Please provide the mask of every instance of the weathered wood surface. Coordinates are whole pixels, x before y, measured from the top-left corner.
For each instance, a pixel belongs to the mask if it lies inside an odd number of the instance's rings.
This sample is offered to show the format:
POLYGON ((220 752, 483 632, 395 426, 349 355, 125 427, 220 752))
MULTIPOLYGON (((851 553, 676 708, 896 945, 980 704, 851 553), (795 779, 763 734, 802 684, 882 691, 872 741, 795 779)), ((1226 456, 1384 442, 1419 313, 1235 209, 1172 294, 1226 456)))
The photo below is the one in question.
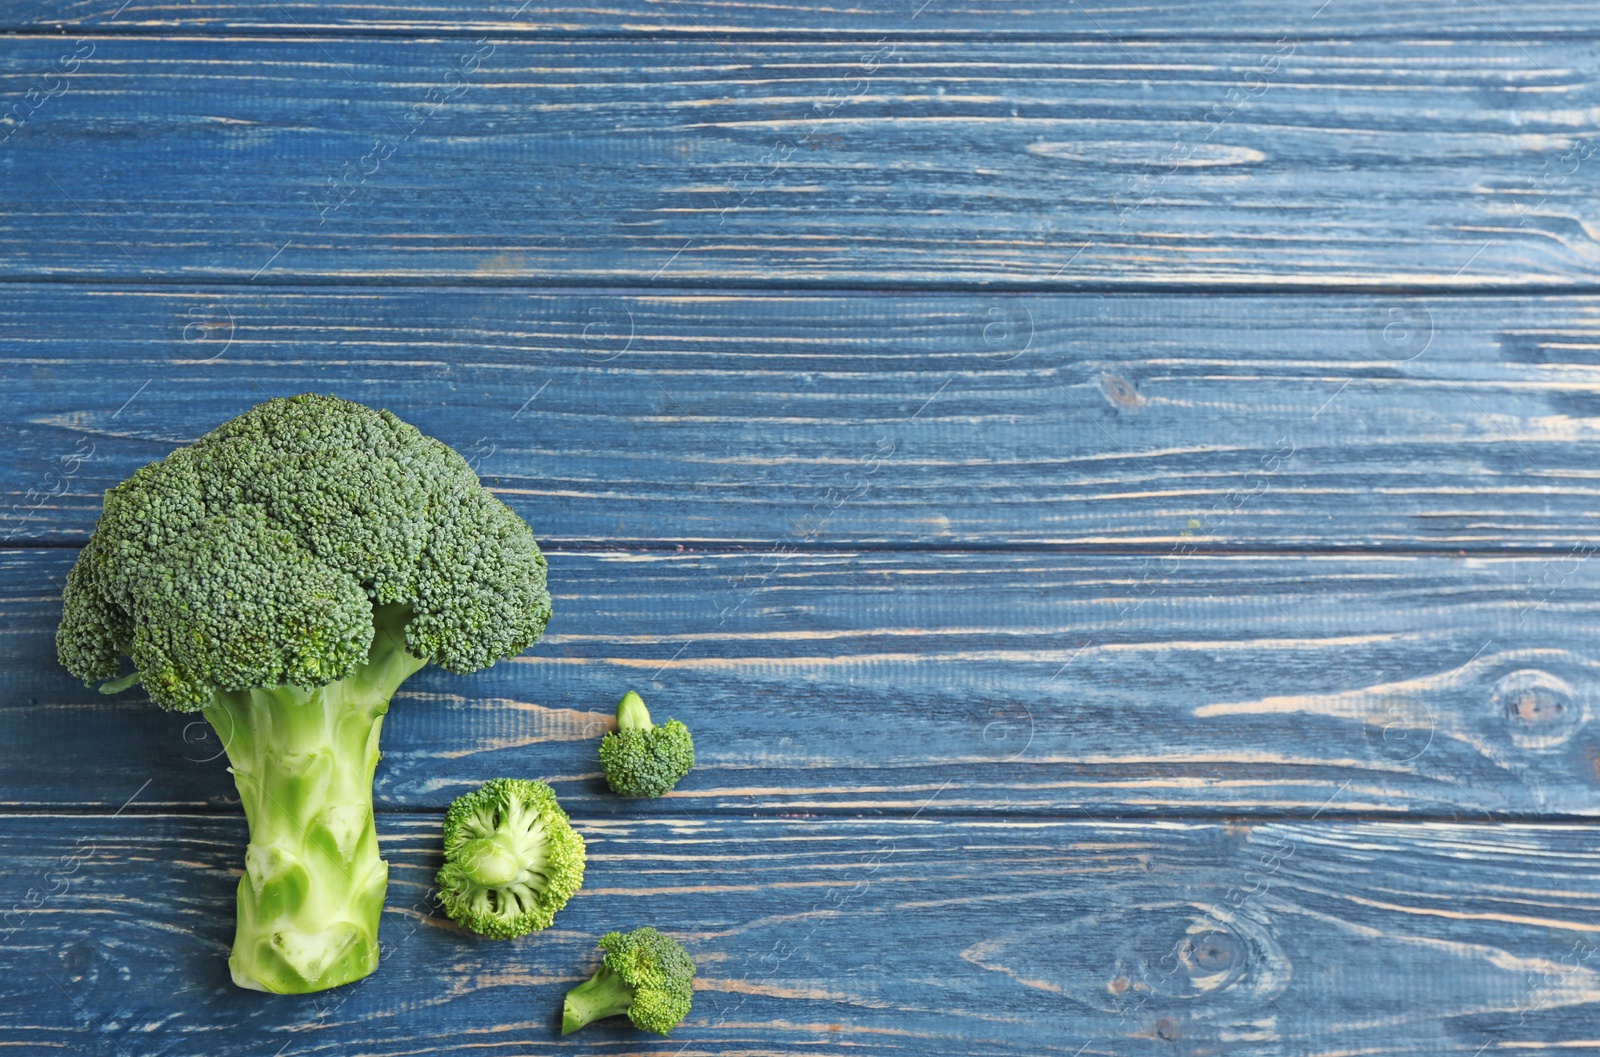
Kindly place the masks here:
POLYGON ((845 42, 656 45, 647 41, 244 39, 227 42, 148 36, 14 38, 0 54, 0 99, 13 100, 0 149, 0 278, 400 281, 824 285, 874 288, 1001 284, 1032 288, 1540 288, 1593 290, 1600 270, 1593 224, 1597 89, 1591 40, 1494 36, 1468 40, 845 42))
POLYGON ((0 1044, 25 1053, 266 1055, 503 1052, 1118 1054, 1430 1053, 1591 1050, 1600 1002, 1600 864, 1589 833, 1572 827, 1307 823, 1259 825, 1021 822, 990 818, 600 820, 574 817, 591 848, 587 884, 547 933, 512 942, 485 941, 455 929, 431 908, 427 890, 439 861, 437 816, 385 816, 378 828, 392 871, 381 968, 368 982, 293 1001, 234 989, 224 968, 245 829, 235 820, 129 812, 114 820, 70 815, 0 819, 0 891, 7 906, 26 899, 0 934, 9 1000, 0 1009, 0 1044), (671 1042, 649 1041, 614 1023, 560 1040, 556 1020, 563 991, 592 971, 599 934, 649 921, 677 935, 699 959, 695 1008, 671 1042))
MULTIPOLYGON (((933 789, 945 788, 929 812, 1223 816, 1412 815, 1458 818, 1600 815, 1600 622, 1600 563, 1587 560, 1025 555, 868 553, 724 555, 556 552, 549 557, 555 612, 547 638, 522 658, 468 677, 430 669, 407 682, 387 719, 376 790, 381 808, 437 808, 494 773, 536 773, 588 814, 779 812, 873 813, 914 811, 933 789), (698 767, 666 801, 640 804, 607 794, 593 753, 617 699, 629 687, 696 730, 698 767)), ((105 807, 121 788, 151 780, 144 803, 222 809, 235 801, 217 739, 199 716, 160 713, 136 690, 109 699, 80 685, 52 661, 58 590, 73 551, 6 552, 0 560, 8 585, 0 666, 0 743, 11 746, 3 794, 8 804, 105 807)))
POLYGON ((1291 34, 1307 36, 1378 36, 1394 34, 1511 37, 1533 34, 1575 35, 1600 30, 1595 6, 1575 0, 1540 0, 1524 3, 1490 0, 1445 6, 1423 0, 1305 0, 1287 4, 1270 0, 1181 0, 1155 5, 1057 0, 1025 4, 1002 0, 881 0, 854 4, 729 2, 725 0, 615 0, 603 5, 567 5, 516 0, 429 0, 402 4, 318 3, 313 0, 158 3, 142 0, 49 0, 39 4, 10 6, 0 13, 0 29, 90 29, 97 33, 161 30, 228 32, 378 31, 405 34, 536 33, 542 35, 659 35, 673 33, 724 37, 808 33, 835 37, 879 33, 918 37, 944 33, 1034 39, 1051 36, 1134 38, 1174 36, 1239 38, 1291 34))
POLYGON ((1597 1050, 1600 599, 1594 537, 1600 254, 1595 245, 1599 6, 1573 3, 1302 3, 778 5, 630 0, 587 8, 437 0, 401 5, 60 1, 1 13, 0 123, 0 575, 0 1051, 121 1054, 568 1052, 1307 1055, 1597 1050), (78 686, 53 661, 60 583, 109 483, 264 397, 312 388, 386 405, 459 447, 549 545, 557 611, 547 640, 525 657, 471 677, 420 674, 390 713, 375 793, 393 877, 381 974, 327 996, 285 1001, 233 989, 223 966, 245 833, 214 737, 200 723, 78 686), (508 945, 466 937, 429 911, 441 806, 468 786, 500 773, 550 778, 592 844, 589 883, 551 933, 508 945), (697 1012, 669 1044, 613 1026, 558 1039, 560 993, 592 968, 599 933, 650 921, 681 935, 701 962, 697 1012), (628 686, 696 727, 701 764, 670 798, 626 803, 602 791, 592 746, 628 686))
POLYGON ((464 452, 546 543, 607 546, 1030 545, 1239 548, 1544 549, 1558 555, 1591 545, 1596 523, 1595 437, 1600 395, 1600 300, 1590 297, 1476 298, 991 295, 652 294, 646 291, 179 289, 20 285, 0 299, 1 532, 10 541, 82 542, 92 527, 104 488, 267 396, 317 389, 387 407, 464 452))

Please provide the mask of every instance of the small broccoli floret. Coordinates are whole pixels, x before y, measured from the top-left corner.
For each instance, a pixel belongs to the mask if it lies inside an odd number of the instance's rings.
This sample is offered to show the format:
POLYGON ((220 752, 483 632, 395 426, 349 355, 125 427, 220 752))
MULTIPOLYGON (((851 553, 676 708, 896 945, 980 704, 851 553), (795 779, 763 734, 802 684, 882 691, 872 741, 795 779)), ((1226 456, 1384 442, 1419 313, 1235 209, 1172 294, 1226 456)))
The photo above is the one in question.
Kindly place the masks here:
POLYGON ((582 884, 586 859, 585 845, 548 785, 539 781, 499 778, 455 800, 446 813, 443 835, 446 862, 435 878, 441 903, 453 921, 490 938, 507 939, 544 929, 582 884))
POLYGON ((57 655, 68 671, 113 693, 138 682, 165 709, 203 712, 224 745, 251 833, 237 898, 237 928, 229 965, 241 987, 284 993, 314 992, 358 979, 374 970, 387 876, 372 820, 372 785, 383 716, 402 681, 431 662, 454 672, 471 672, 521 652, 540 638, 551 612, 545 561, 527 524, 484 488, 463 457, 389 413, 329 396, 309 394, 262 403, 109 489, 93 535, 67 576, 57 655), (123 657, 131 658, 134 672, 120 678, 123 657))
POLYGON ((570 1034, 597 1020, 626 1013, 636 1028, 665 1036, 682 1022, 691 1009, 695 965, 683 945, 648 926, 625 933, 609 932, 598 943, 606 952, 601 968, 589 979, 568 992, 564 1001, 562 1035, 570 1034))
POLYGON ((693 767, 695 761, 692 737, 687 727, 673 718, 661 725, 654 725, 642 698, 630 690, 618 704, 616 714, 618 729, 602 738, 599 755, 606 779, 611 789, 620 795, 634 797, 659 797, 671 790, 693 767))

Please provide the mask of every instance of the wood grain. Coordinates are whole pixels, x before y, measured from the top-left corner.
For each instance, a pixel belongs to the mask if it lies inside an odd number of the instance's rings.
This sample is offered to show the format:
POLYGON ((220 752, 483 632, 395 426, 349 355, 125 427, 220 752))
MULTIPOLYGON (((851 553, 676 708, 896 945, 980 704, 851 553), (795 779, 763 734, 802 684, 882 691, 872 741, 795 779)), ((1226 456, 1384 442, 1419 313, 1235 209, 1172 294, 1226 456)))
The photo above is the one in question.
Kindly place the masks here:
POLYGON ((1594 288, 1600 269, 1593 224, 1597 93, 1590 41, 1579 39, 1386 40, 748 43, 734 53, 715 43, 581 42, 281 38, 229 42, 139 35, 89 39, 87 55, 65 38, 15 38, 0 54, 0 99, 17 100, 0 157, 7 206, 0 216, 0 278, 400 281, 820 285, 880 288, 1007 284, 1025 288, 1594 288))
POLYGON ((1173 36, 1234 39, 1287 33, 1365 37, 1398 34, 1509 38, 1540 34, 1576 35, 1600 30, 1594 5, 1567 0, 1514 3, 1498 0, 1452 5, 1443 14, 1437 4, 1408 0, 1347 0, 1283 4, 1260 0, 1177 0, 1157 6, 1059 0, 1038 3, 898 0, 842 5, 808 3, 618 0, 602 5, 531 4, 516 0, 435 0, 402 4, 286 2, 190 2, 180 5, 134 0, 58 0, 0 12, 0 29, 91 29, 97 33, 152 30, 202 32, 379 32, 401 34, 535 33, 548 36, 689 34, 728 37, 806 33, 836 37, 884 33, 899 37, 939 35, 1108 37, 1125 39, 1173 36))
POLYGON ((0 302, 1 531, 10 542, 86 540, 105 488, 266 397, 317 389, 386 407, 461 450, 548 544, 581 546, 1012 546, 1242 548, 1547 549, 1557 556, 1591 544, 1596 496, 1594 448, 1600 401, 1600 300, 1589 298, 1208 297, 981 294, 938 295, 686 294, 610 291, 131 288, 21 285, 0 302))
POLYGON ((1569 827, 1296 823, 1249 825, 931 819, 601 820, 576 816, 591 851, 585 887, 545 934, 503 943, 457 931, 432 910, 427 891, 439 859, 436 816, 385 816, 379 834, 392 870, 381 967, 367 982, 299 1001, 237 991, 226 978, 225 960, 244 833, 235 821, 168 815, 6 817, 0 824, 0 889, 6 904, 43 899, 32 912, 14 910, 0 944, 10 998, 0 1013, 0 1044, 17 1052, 402 1055, 478 1052, 886 1053, 1041 1054, 1410 1052, 1469 1056, 1482 1047, 1591 1050, 1600 986, 1594 956, 1600 930, 1600 863, 1587 832, 1569 827), (594 941, 603 931, 654 922, 684 941, 699 962, 694 1010, 667 1044, 611 1022, 559 1040, 556 1019, 562 993, 595 967, 594 941))
MULTIPOLYGON (((1599 814, 1600 564, 1589 560, 1170 556, 1166 557, 871 553, 554 553, 549 557, 555 611, 546 640, 523 657, 469 677, 429 669, 407 682, 388 717, 376 787, 380 808, 436 808, 495 773, 538 774, 587 813, 618 817, 693 813, 910 812, 943 787, 930 813, 1227 816, 1593 817, 1599 814), (697 769, 667 799, 643 803, 611 797, 600 780, 595 750, 615 702, 629 687, 697 733, 697 769)), ((9 746, 3 795, 10 805, 114 806, 118 790, 150 780, 146 804, 228 810, 235 801, 217 738, 196 715, 160 713, 137 690, 108 698, 81 686, 53 661, 58 588, 74 553, 61 550, 0 555, 11 593, 0 616, 0 743, 9 746)))
POLYGON ((110 1054, 527 1053, 1122 1055, 1597 1052, 1600 576, 1592 556, 1600 359, 1596 197, 1599 7, 1572 2, 1311 2, 767 4, 629 0, 582 8, 433 0, 408 5, 58 1, 1 13, 0 121, 0 574, 0 1051, 110 1054), (470 678, 429 670, 409 683, 389 717, 375 794, 392 875, 383 970, 364 984, 297 1002, 238 991, 223 968, 245 835, 214 733, 131 694, 102 698, 54 663, 60 584, 109 484, 264 397, 310 388, 387 406, 462 450, 548 544, 557 616, 537 650, 470 678), (441 921, 429 902, 442 805, 494 773, 549 778, 590 842, 589 883, 552 931, 514 944, 480 941, 441 921), (554 1023, 562 991, 592 970, 598 934, 650 921, 682 937, 701 964, 695 1013, 670 1043, 608 1025, 562 1041, 554 1023), (671 797, 641 804, 605 793, 593 752, 612 703, 629 686, 696 730, 700 765, 671 797))

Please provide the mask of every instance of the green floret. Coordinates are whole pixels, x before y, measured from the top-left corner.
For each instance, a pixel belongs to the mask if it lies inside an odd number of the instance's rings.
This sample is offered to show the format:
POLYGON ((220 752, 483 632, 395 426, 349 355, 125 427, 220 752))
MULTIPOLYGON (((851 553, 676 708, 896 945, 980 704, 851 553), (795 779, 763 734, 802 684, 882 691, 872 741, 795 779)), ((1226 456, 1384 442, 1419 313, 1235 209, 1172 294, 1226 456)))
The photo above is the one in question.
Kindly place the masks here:
POLYGON ((609 932, 598 943, 606 952, 601 968, 588 980, 569 991, 564 1001, 562 1035, 570 1034, 597 1020, 625 1013, 637 1028, 664 1036, 679 1025, 691 1010, 695 964, 681 944, 648 926, 625 933, 609 932))
POLYGON ((361 978, 377 966, 377 929, 388 878, 372 822, 371 790, 382 718, 402 681, 431 662, 454 672, 471 672, 521 652, 541 637, 551 612, 545 561, 527 524, 484 488, 462 456, 389 413, 328 396, 308 394, 262 403, 108 490, 95 532, 68 574, 57 641, 59 660, 73 673, 111 693, 138 682, 164 709, 203 712, 225 746, 250 829, 230 968, 239 986, 288 993, 316 991, 361 978), (123 657, 131 658, 134 672, 118 679, 123 657))
POLYGON ((441 903, 453 921, 490 938, 507 939, 544 929, 582 884, 586 859, 585 845, 547 783, 500 777, 455 800, 446 813, 443 835, 446 862, 435 878, 441 903))
POLYGON ((617 794, 633 797, 659 797, 671 790, 693 767, 695 761, 692 737, 687 726, 671 718, 665 724, 654 725, 642 698, 630 690, 618 704, 616 714, 618 729, 602 738, 599 756, 608 785, 617 794))

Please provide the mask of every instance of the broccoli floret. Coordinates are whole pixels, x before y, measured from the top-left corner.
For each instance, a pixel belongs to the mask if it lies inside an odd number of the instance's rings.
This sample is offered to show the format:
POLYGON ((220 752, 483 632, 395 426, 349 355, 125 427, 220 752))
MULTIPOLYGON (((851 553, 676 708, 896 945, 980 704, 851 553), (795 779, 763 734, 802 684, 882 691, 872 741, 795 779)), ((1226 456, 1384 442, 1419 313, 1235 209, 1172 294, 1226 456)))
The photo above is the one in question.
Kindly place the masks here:
POLYGON ((527 524, 484 488, 462 456, 392 415, 329 396, 307 394, 260 404, 109 490, 96 529, 68 575, 57 642, 60 660, 72 673, 113 693, 137 680, 163 708, 204 713, 225 746, 250 829, 230 969, 241 987, 284 993, 314 992, 363 977, 375 968, 388 865, 379 857, 370 801, 382 718, 401 682, 430 662, 455 672, 471 672, 521 652, 540 638, 551 612, 545 561, 527 524), (131 657, 134 673, 117 680, 122 656, 131 657))
POLYGON ((673 718, 661 725, 654 725, 643 700, 636 692, 628 691, 616 708, 618 730, 604 736, 599 751, 600 761, 609 787, 618 794, 633 797, 659 797, 671 790, 694 766, 694 749, 691 734, 685 725, 673 718))
POLYGON ((695 965, 683 945, 648 926, 625 933, 609 932, 598 943, 606 952, 601 968, 589 979, 568 992, 564 1001, 562 1035, 570 1034, 597 1020, 626 1013, 636 1028, 665 1036, 682 1022, 691 1009, 695 965))
POLYGON ((436 878, 440 902, 452 920, 483 935, 504 940, 546 928, 582 883, 586 858, 585 845, 547 783, 499 777, 454 801, 446 813, 443 834, 446 861, 436 878))

